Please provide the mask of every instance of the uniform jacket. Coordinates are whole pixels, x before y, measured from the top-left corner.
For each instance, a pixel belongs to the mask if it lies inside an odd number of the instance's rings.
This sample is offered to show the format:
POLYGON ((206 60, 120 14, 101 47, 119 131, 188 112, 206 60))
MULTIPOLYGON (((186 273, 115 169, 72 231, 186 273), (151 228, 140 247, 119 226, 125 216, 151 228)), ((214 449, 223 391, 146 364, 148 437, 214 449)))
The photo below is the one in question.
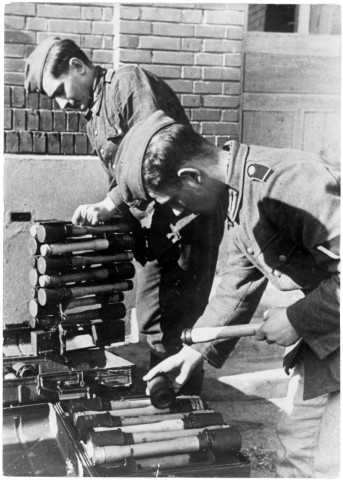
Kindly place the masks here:
MULTIPOLYGON (((305 296, 287 308, 287 314, 291 323, 302 339, 286 359, 288 367, 301 359, 304 363, 305 373, 304 400, 339 389, 339 253, 340 223, 339 172, 323 159, 315 155, 301 151, 250 146, 228 142, 229 154, 227 180, 229 201, 228 206, 229 242, 226 250, 227 260, 225 273, 214 297, 195 326, 214 326, 246 323, 250 321, 269 280, 278 290, 300 289, 305 296)), ((219 368, 224 362, 237 341, 225 340, 192 346, 204 355, 210 363, 219 368)))
POLYGON ((125 204, 117 188, 114 171, 116 152, 123 137, 129 129, 138 122, 144 120, 157 110, 162 110, 170 117, 183 124, 189 124, 189 121, 175 93, 164 81, 151 73, 135 66, 123 66, 116 71, 97 68, 94 90, 93 106, 87 113, 87 132, 90 142, 97 153, 108 175, 110 183, 109 196, 117 207, 122 208, 125 204))

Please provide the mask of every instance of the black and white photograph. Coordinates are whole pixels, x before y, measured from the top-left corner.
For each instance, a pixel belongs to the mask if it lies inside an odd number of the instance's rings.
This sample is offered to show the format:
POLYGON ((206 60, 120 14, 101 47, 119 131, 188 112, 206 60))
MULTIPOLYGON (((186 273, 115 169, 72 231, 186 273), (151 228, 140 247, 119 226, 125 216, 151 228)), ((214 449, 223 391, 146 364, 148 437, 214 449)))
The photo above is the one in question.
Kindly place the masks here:
POLYGON ((3 227, 2 310, 3 314, 2 475, 6 478, 78 477, 267 478, 340 478, 340 312, 341 34, 342 12, 341 2, 271 3, 145 1, 5 1, 2 5, 3 30, 3 227))

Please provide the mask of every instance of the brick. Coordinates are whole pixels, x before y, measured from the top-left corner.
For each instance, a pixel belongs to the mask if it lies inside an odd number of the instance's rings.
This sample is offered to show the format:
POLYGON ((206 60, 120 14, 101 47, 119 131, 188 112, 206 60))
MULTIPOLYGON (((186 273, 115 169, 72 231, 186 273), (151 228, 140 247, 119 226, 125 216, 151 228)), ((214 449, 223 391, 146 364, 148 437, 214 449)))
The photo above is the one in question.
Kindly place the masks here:
POLYGON ((172 89, 177 93, 193 93, 193 89, 192 82, 185 80, 168 80, 167 82, 172 89))
POLYGON ((183 38, 182 41, 181 46, 181 50, 184 51, 192 51, 197 52, 201 51, 202 43, 201 39, 183 38))
POLYGON ((81 6, 74 6, 66 4, 60 5, 55 5, 51 3, 45 4, 37 4, 37 17, 45 17, 50 19, 57 18, 63 18, 68 19, 72 18, 79 21, 81 14, 81 6))
POLYGON ((241 70, 237 68, 225 67, 204 67, 203 78, 205 80, 225 80, 223 81, 231 80, 236 81, 240 80, 241 72, 241 70))
POLYGON ((198 95, 182 95, 182 105, 186 107, 200 107, 201 105, 201 97, 198 95))
POLYGON ((202 69, 199 67, 182 67, 182 78, 187 79, 195 80, 197 79, 201 79, 202 73, 202 69))
POLYGON ((100 36, 92 35, 81 35, 80 47, 85 48, 91 48, 93 49, 98 48, 102 48, 102 43, 103 37, 99 35, 100 36))
POLYGON ((218 122, 220 119, 220 114, 221 116, 220 110, 216 109, 211 109, 197 108, 199 109, 194 109, 192 112, 192 120, 197 121, 209 121, 218 122))
POLYGON ((4 83, 7 85, 18 85, 22 86, 24 83, 24 74, 22 73, 5 72, 4 77, 4 83))
POLYGON ((149 63, 151 60, 151 53, 150 51, 140 50, 134 50, 124 49, 119 52, 119 58, 121 62, 134 63, 141 63, 139 62, 149 63))
POLYGON ((135 6, 131 6, 125 5, 126 6, 120 5, 120 19, 125 20, 139 20, 140 18, 140 8, 135 6))
POLYGON ((80 155, 89 153, 87 151, 87 136, 84 134, 75 134, 75 147, 74 145, 75 154, 79 154, 80 155))
POLYGON ((200 25, 196 25, 195 28, 195 35, 196 37, 207 38, 223 38, 225 34, 225 27, 223 26, 216 26, 200 25))
POLYGON ((33 132, 32 136, 33 138, 33 153, 46 153, 46 134, 42 132, 33 132))
POLYGON ((233 40, 204 40, 204 51, 207 52, 212 52, 217 53, 221 52, 226 53, 239 53, 241 52, 243 47, 242 42, 233 40))
POLYGON ((203 15, 203 14, 202 10, 194 10, 188 9, 190 10, 183 10, 181 13, 181 22, 184 23, 190 23, 197 24, 201 23, 203 15))
POLYGON ((90 5, 81 7, 81 18, 87 20, 101 20, 102 18, 102 9, 101 7, 89 6, 90 5))
POLYGON ((141 6, 141 20, 150 20, 156 22, 162 21, 163 22, 180 22, 181 18, 181 10, 162 8, 152 8, 144 6, 141 6))
POLYGON ((16 130, 25 130, 25 123, 26 125, 25 118, 25 110, 23 109, 13 109, 13 129, 16 130))
POLYGON ((239 54, 234 54, 228 53, 230 54, 225 54, 224 58, 224 62, 225 66, 238 67, 242 65, 242 55, 238 53, 239 54))
POLYGON ((78 112, 70 111, 71 112, 67 112, 67 131, 70 132, 74 132, 78 131, 79 125, 79 116, 78 112))
POLYGON ((239 115, 239 110, 229 110, 227 109, 222 112, 222 116, 221 120, 224 122, 239 122, 240 114, 239 115))
POLYGON ((60 144, 59 133, 52 132, 48 132, 50 133, 47 133, 47 152, 50 154, 59 154, 60 152, 60 144))
POLYGON ((40 113, 40 130, 45 131, 49 131, 53 130, 53 118, 52 111, 48 110, 41 110, 40 113))
POLYGON ((216 94, 221 94, 223 89, 223 83, 221 82, 208 82, 202 81, 200 82, 195 82, 194 87, 194 93, 200 93, 198 94, 204 93, 209 94, 207 93, 216 94))
POLYGON ((11 105, 11 88, 9 86, 5 86, 4 89, 4 106, 6 107, 10 107, 11 105))
POLYGON ((85 114, 81 113, 79 117, 79 132, 87 133, 87 124, 88 123, 85 117, 85 114))
POLYGON ((107 21, 111 21, 113 20, 114 10, 113 8, 109 7, 105 8, 103 8, 103 12, 102 19, 107 21))
POLYGON ((149 22, 145 22, 127 21, 121 20, 120 23, 120 34, 135 34, 139 35, 150 34, 152 33, 152 24, 149 22))
MULTIPOLYGON (((204 19, 205 23, 210 24, 214 24, 219 25, 217 24, 230 25, 244 25, 245 13, 240 11, 226 11, 220 10, 222 11, 204 11, 204 19)), ((228 10, 230 9, 230 6, 227 6, 228 10)))
POLYGON ((47 95, 39 94, 39 107, 40 109, 51 110, 52 106, 52 99, 50 99, 47 95))
POLYGON ((39 105, 39 94, 37 93, 29 93, 31 94, 27 94, 26 103, 27 108, 36 109, 38 109, 39 105))
POLYGON ((234 135, 230 134, 229 136, 222 137, 218 136, 216 139, 216 144, 218 147, 222 147, 228 140, 233 140, 239 142, 240 142, 240 136, 238 135, 234 135))
POLYGON ((22 58, 24 55, 24 45, 16 44, 5 43, 4 46, 4 53, 5 57, 15 57, 22 58))
POLYGON ((19 133, 17 132, 12 131, 8 132, 5 132, 5 152, 8 153, 17 153, 19 150, 19 133))
POLYGON ((201 128, 200 124, 195 122, 191 122, 191 125, 196 132, 200 134, 201 132, 201 128))
MULTIPOLYGON (((50 32, 67 33, 71 32, 80 34, 91 33, 92 29, 92 23, 88 21, 62 20, 48 20, 48 28, 50 32)), ((93 30, 94 28, 94 22, 93 24, 93 30)), ((93 33, 99 33, 98 31, 93 33)))
POLYGON ((87 138, 87 152, 92 155, 96 156, 97 155, 96 152, 91 144, 87 138))
POLYGON ((142 36, 140 39, 140 48, 144 49, 161 50, 180 50, 181 46, 181 42, 180 38, 162 38, 158 37, 142 36))
POLYGON ((239 95, 241 92, 241 84, 238 82, 226 82, 224 83, 223 94, 226 95, 239 95))
POLYGON ((25 68, 25 60, 23 59, 17 59, 5 58, 4 67, 5 71, 12 72, 24 72, 25 68))
POLYGON ((109 21, 105 22, 106 21, 99 22, 101 21, 94 21, 96 22, 92 22, 92 30, 91 30, 93 34, 104 35, 113 35, 114 33, 114 28, 113 23, 109 21))
POLYGON ((114 35, 110 36, 104 36, 103 39, 103 48, 112 50, 113 52, 114 46, 114 35))
POLYGON ((25 17, 21 16, 10 15, 6 15, 5 21, 6 25, 7 28, 14 29, 23 30, 25 26, 25 17))
POLYGON ((152 59, 152 63, 163 63, 171 65, 173 64, 182 65, 192 65, 194 62, 194 57, 193 53, 182 52, 178 52, 177 55, 172 52, 160 52, 156 51, 158 52, 153 52, 152 59))
POLYGON ((26 96, 25 91, 23 87, 13 87, 12 90, 12 106, 15 107, 25 107, 25 100, 26 96))
POLYGON ((61 153, 64 154, 72 154, 74 150, 73 139, 73 134, 71 133, 61 133, 61 153))
POLYGON ((226 27, 226 38, 233 40, 243 40, 244 36, 244 28, 239 26, 228 26, 230 27, 226 27))
POLYGON ((14 2, 5 5, 5 10, 4 10, 6 15, 12 14, 19 15, 25 15, 34 16, 36 13, 36 4, 34 3, 14 2))
POLYGON ((7 130, 11 130, 12 128, 12 112, 11 108, 4 108, 4 129, 7 130))
POLYGON ((219 135, 223 135, 236 134, 236 136, 239 132, 239 127, 238 123, 229 122, 227 123, 221 122, 215 123, 217 122, 203 122, 202 125, 202 133, 205 135, 212 135, 210 134, 219 135))
POLYGON ((139 40, 140 38, 139 36, 127 35, 120 35, 119 40, 119 46, 122 48, 137 48, 139 44, 139 40))
POLYGON ((24 153, 31 153, 33 149, 32 135, 31 132, 29 132, 23 131, 19 133, 19 152, 24 153))
POLYGON ((158 76, 164 79, 173 78, 177 78, 178 80, 181 76, 181 67, 179 66, 156 65, 153 64, 149 65, 140 64, 141 67, 146 69, 158 76))
POLYGON ((114 54, 113 50, 106 50, 103 49, 99 50, 94 50, 93 53, 92 58, 95 64, 96 63, 109 63, 109 64, 113 63, 114 57, 113 52, 114 54))
POLYGON ((235 97, 231 96, 233 97, 222 95, 215 96, 209 95, 203 97, 203 105, 204 107, 215 108, 213 107, 222 108, 238 108, 240 103, 240 98, 239 96, 235 97))
POLYGON ((153 35, 169 36, 178 37, 194 37, 194 28, 192 25, 180 24, 157 23, 153 23, 152 28, 153 35))
POLYGON ((198 54, 195 54, 195 64, 198 65, 223 66, 223 56, 224 55, 220 54, 196 53, 198 54))
POLYGON ((26 110, 26 120, 27 130, 39 130, 40 116, 40 111, 26 110))
POLYGON ((24 48, 24 55, 23 53, 24 58, 28 58, 29 55, 35 50, 36 46, 37 45, 25 45, 24 48))
POLYGON ((34 32, 25 31, 25 32, 21 31, 11 30, 5 30, 5 43, 10 43, 23 44, 30 43, 34 44, 36 39, 35 40, 35 36, 34 32))
POLYGON ((47 21, 45 18, 29 17, 27 20, 27 28, 28 30, 41 31, 47 31, 48 25, 47 21))
POLYGON ((38 32, 37 35, 37 44, 41 43, 44 40, 49 37, 56 36, 56 34, 59 38, 64 39, 68 39, 72 40, 78 45, 80 45, 80 35, 76 34, 68 33, 69 32, 64 33, 60 32, 52 34, 51 33, 43 32, 38 32))
POLYGON ((61 111, 54 111, 53 114, 53 130, 60 132, 66 131, 66 114, 64 111, 60 110, 61 111))
MULTIPOLYGON (((216 138, 213 136, 209 136, 203 135, 204 137, 208 142, 214 144, 212 145, 217 145, 216 138)), ((225 143, 224 141, 223 143, 225 143)))

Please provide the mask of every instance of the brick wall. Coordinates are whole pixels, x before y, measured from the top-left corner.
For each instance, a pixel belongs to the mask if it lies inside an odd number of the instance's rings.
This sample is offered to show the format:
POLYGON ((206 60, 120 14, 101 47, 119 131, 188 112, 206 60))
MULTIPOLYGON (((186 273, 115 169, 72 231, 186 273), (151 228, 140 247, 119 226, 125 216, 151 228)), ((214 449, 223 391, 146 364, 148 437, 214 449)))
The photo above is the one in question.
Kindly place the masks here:
POLYGON ((92 153, 85 132, 85 122, 82 114, 71 111, 61 111, 56 103, 44 96, 33 94, 26 96, 23 88, 25 60, 38 43, 48 36, 56 35, 62 38, 72 38, 87 54, 94 63, 109 67, 125 64, 137 64, 163 77, 177 93, 195 128, 215 144, 220 145, 229 137, 240 137, 240 120, 243 40, 244 36, 247 5, 221 4, 135 4, 95 3, 89 4, 16 2, 5 5, 5 88, 4 101, 5 153, 62 154, 83 154, 92 153))
POLYGON ((251 4, 250 6, 249 4, 248 17, 248 30, 251 31, 259 31, 263 32, 265 27, 266 5, 260 4, 251 4))
POLYGON ((195 128, 216 145, 220 145, 226 141, 228 136, 239 138, 240 132, 240 119, 243 39, 245 34, 245 26, 247 5, 242 4, 238 5, 226 3, 216 4, 171 4, 122 4, 120 10, 119 60, 121 64, 138 64, 165 79, 178 95, 195 128))
POLYGON ((4 122, 5 136, 4 145, 6 153, 65 154, 83 154, 92 153, 85 131, 85 122, 83 114, 72 111, 61 111, 57 104, 44 95, 34 94, 26 95, 23 88, 25 60, 37 44, 49 36, 58 36, 62 38, 70 38, 80 45, 91 60, 106 67, 113 67, 114 51, 113 47, 115 34, 113 21, 114 9, 111 3, 73 4, 16 2, 5 5, 4 80, 5 84, 4 101, 4 122))

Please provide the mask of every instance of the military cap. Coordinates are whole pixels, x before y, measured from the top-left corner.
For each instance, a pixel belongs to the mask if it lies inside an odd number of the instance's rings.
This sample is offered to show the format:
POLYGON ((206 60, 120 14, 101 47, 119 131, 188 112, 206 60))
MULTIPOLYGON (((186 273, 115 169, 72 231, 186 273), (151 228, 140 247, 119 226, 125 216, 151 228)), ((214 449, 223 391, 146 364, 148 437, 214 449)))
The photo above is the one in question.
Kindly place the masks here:
POLYGON ((25 70, 25 88, 28 93, 34 92, 45 93, 42 86, 43 78, 43 73, 47 58, 52 47, 58 43, 61 39, 57 37, 49 37, 40 43, 30 55, 27 60, 25 70))
POLYGON ((142 176, 142 166, 145 153, 151 139, 154 135, 165 127, 176 123, 176 121, 169 117, 162 111, 158 110, 145 120, 134 125, 125 136, 120 145, 116 157, 116 164, 115 169, 117 184, 124 201, 129 205, 133 207, 138 207, 149 200, 149 196, 144 187, 142 176))

